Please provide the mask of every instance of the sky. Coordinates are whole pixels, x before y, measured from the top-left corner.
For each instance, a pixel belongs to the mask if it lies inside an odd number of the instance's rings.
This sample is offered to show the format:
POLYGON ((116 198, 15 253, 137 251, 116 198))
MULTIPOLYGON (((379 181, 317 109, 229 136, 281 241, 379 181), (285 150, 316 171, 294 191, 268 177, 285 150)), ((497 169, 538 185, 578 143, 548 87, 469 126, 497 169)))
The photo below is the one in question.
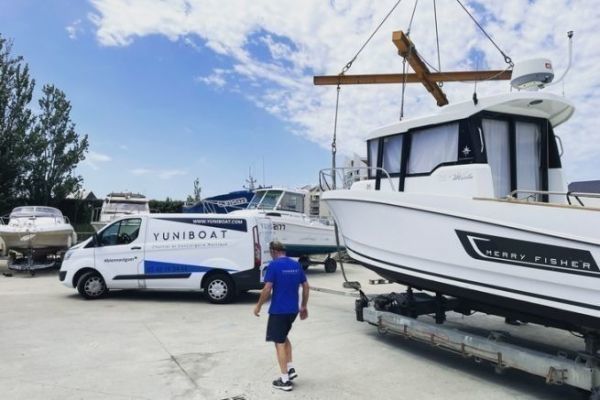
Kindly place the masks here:
MULTIPOLYGON (((260 184, 294 187, 318 183, 318 170, 330 167, 336 93, 335 86, 313 86, 313 75, 338 75, 398 0, 305 0, 301 1, 273 0, 0 0, 0 35, 13 40, 13 53, 24 57, 37 84, 38 98, 43 84, 52 83, 65 92, 73 107, 71 116, 78 133, 89 135, 90 151, 76 170, 84 179, 84 188, 101 197, 112 191, 135 191, 156 199, 184 199, 193 192, 194 179, 199 178, 204 197, 241 189, 250 171, 260 184)), ((544 90, 567 96, 576 106, 575 116, 556 130, 564 145, 563 164, 567 181, 600 179, 600 143, 596 129, 600 104, 600 37, 596 31, 600 20, 600 7, 597 1, 540 0, 462 1, 502 50, 516 62, 535 57, 551 58, 557 78, 569 65, 567 31, 574 30, 572 66, 563 82, 544 90)), ((402 0, 346 73, 401 73, 403 64, 391 40, 392 31, 410 29, 411 38, 428 63, 438 66, 433 0, 419 0, 410 25, 415 1, 402 0)), ((402 85, 363 85, 341 87, 337 137, 338 165, 347 157, 366 154, 365 137, 375 128, 399 121, 402 85)), ((504 69, 507 63, 455 0, 436 1, 441 70, 504 69)), ((407 85, 403 117, 410 118, 438 112, 435 102, 421 85, 407 85)), ((451 103, 470 100, 475 86, 471 83, 447 83, 443 86, 451 103)), ((477 84, 478 97, 509 92, 509 82, 489 82, 477 84)))

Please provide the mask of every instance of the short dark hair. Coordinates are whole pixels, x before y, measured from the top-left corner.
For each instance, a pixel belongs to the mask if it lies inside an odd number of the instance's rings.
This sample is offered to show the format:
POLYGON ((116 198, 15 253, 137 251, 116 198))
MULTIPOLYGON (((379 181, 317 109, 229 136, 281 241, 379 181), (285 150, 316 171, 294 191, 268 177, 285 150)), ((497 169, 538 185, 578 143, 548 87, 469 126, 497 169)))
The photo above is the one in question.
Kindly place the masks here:
POLYGON ((269 246, 270 250, 282 252, 286 250, 285 247, 285 245, 279 241, 275 240, 271 242, 270 242, 269 246))

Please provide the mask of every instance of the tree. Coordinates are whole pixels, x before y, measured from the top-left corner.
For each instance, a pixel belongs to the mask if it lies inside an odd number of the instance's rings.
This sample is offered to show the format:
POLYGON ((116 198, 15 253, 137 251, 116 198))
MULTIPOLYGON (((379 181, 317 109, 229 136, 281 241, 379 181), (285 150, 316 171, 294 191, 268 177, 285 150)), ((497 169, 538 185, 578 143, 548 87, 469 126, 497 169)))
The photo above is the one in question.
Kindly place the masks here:
POLYGON ((24 179, 24 190, 30 202, 42 205, 46 205, 57 202, 63 199, 69 194, 79 190, 81 186, 82 177, 74 175, 74 170, 78 163, 85 159, 85 153, 89 146, 87 135, 80 137, 75 130, 75 125, 70 119, 71 105, 62 91, 52 85, 44 85, 43 90, 43 95, 39 102, 41 113, 36 120, 29 136, 30 153, 25 163, 27 167, 27 173, 24 179))
POLYGON ((186 201, 187 204, 194 204, 198 203, 201 199, 201 195, 202 187, 201 189, 199 178, 194 179, 194 184, 193 195, 188 195, 186 201))
POLYGON ((34 120, 32 113, 28 106, 32 98, 35 81, 30 78, 28 65, 24 63, 22 57, 11 57, 12 43, 0 35, 0 213, 5 213, 13 206, 16 198, 20 196, 21 178, 26 167, 23 161, 23 157, 27 152, 27 135, 34 120))

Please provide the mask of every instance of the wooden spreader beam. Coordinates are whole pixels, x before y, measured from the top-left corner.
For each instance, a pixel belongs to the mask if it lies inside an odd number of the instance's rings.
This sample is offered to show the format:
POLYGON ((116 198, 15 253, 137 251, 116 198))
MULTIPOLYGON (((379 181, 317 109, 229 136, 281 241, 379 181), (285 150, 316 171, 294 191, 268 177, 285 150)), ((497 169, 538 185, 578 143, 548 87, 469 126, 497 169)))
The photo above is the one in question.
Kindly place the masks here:
POLYGON ((391 84, 414 83, 422 83, 425 87, 435 98, 439 107, 449 103, 445 94, 436 82, 476 81, 489 80, 509 80, 513 72, 509 70, 462 71, 431 73, 424 61, 420 58, 416 49, 410 38, 401 31, 393 32, 392 40, 398 50, 399 55, 406 59, 406 60, 415 72, 408 74, 379 74, 351 75, 315 76, 313 80, 315 85, 336 85, 365 84, 391 84))

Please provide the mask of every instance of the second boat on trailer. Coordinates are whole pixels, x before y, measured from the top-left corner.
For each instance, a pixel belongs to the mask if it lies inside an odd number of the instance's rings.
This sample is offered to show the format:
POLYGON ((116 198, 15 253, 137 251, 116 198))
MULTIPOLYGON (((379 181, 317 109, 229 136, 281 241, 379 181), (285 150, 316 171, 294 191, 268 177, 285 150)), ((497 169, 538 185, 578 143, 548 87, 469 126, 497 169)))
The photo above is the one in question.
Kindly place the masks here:
POLYGON ((307 191, 293 190, 279 188, 257 189, 246 210, 234 211, 230 215, 252 215, 256 214, 265 216, 272 220, 274 231, 274 238, 282 242, 286 247, 287 256, 298 257, 304 269, 315 262, 310 260, 309 255, 328 255, 324 262, 325 271, 331 273, 336 271, 338 263, 329 255, 338 251, 333 222, 329 219, 325 218, 309 217, 305 212, 305 205, 307 198, 307 191))

